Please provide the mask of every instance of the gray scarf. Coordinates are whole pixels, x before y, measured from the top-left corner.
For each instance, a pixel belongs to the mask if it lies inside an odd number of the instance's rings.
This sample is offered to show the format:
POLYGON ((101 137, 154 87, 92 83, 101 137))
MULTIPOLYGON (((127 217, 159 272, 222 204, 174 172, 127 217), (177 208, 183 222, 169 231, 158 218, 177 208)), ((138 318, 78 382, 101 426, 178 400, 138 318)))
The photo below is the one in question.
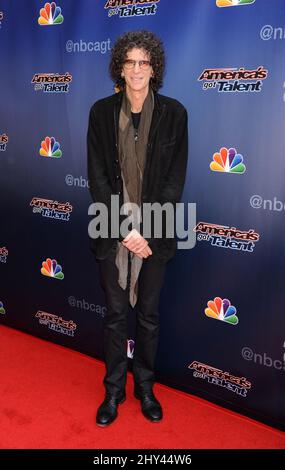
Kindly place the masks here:
MULTIPOLYGON (((150 128, 154 104, 154 97, 151 88, 143 104, 138 131, 138 138, 135 142, 131 110, 131 105, 124 91, 119 119, 119 158, 123 183, 123 199, 124 203, 136 203, 140 208, 141 202, 141 195, 143 178, 146 159, 148 137, 150 128)), ((119 271, 118 284, 125 290, 127 286, 128 270, 128 257, 129 251, 122 243, 118 242, 116 256, 116 265, 119 271)), ((132 307, 134 307, 137 301, 138 291, 138 278, 143 260, 131 252, 131 266, 130 289, 129 300, 132 307)))

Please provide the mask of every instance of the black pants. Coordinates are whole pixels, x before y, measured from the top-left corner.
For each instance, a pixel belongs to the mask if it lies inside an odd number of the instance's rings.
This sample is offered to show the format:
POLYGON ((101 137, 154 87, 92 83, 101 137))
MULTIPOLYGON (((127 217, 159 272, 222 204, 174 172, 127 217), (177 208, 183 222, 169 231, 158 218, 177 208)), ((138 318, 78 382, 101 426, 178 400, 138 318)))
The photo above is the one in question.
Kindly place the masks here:
MULTIPOLYGON (((106 368, 106 373, 104 379, 104 384, 107 392, 111 392, 116 396, 121 396, 125 389, 128 362, 127 351, 127 320, 129 308, 129 286, 130 270, 129 268, 128 284, 125 291, 118 285, 118 270, 115 263, 116 251, 114 246, 107 258, 99 261, 101 281, 106 296, 107 312, 104 318, 104 353, 106 368)), ((133 371, 135 386, 138 392, 151 389, 155 380, 154 369, 155 358, 157 349, 159 330, 159 314, 158 310, 160 293, 163 282, 166 264, 161 264, 151 256, 144 260, 139 274, 138 285, 138 299, 135 307, 136 313, 136 328, 133 361, 133 371)))

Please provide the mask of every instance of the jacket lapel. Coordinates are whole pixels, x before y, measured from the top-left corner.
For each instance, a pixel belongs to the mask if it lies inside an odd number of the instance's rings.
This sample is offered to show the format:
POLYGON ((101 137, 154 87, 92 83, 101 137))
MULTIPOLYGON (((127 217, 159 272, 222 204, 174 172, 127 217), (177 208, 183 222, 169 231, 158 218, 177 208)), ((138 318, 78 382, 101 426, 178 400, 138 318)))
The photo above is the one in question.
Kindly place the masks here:
POLYGON ((151 124, 149 133, 148 142, 148 146, 151 146, 153 139, 158 127, 161 118, 164 110, 165 105, 162 106, 160 102, 159 95, 156 93, 154 93, 154 106, 151 124))
POLYGON ((114 113, 113 117, 114 121, 114 126, 115 138, 116 148, 118 148, 118 141, 119 121, 119 117, 121 105, 122 104, 123 92, 120 92, 115 95, 114 113))

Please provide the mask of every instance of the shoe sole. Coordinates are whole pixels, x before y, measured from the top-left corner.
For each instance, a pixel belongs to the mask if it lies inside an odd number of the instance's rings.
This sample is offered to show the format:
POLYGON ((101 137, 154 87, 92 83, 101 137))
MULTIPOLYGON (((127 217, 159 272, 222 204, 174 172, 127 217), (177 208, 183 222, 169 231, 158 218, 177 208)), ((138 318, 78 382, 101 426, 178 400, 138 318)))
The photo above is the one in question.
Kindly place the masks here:
POLYGON ((162 421, 162 418, 154 419, 152 419, 143 414, 144 417, 149 421, 153 423, 157 423, 162 421))
MULTIPOLYGON (((111 421, 105 424, 103 424, 97 423, 97 420, 96 423, 96 425, 100 427, 106 427, 113 423, 117 417, 117 414, 114 419, 111 421)), ((126 396, 122 398, 118 403, 118 405, 119 405, 125 402, 126 400, 126 396)))

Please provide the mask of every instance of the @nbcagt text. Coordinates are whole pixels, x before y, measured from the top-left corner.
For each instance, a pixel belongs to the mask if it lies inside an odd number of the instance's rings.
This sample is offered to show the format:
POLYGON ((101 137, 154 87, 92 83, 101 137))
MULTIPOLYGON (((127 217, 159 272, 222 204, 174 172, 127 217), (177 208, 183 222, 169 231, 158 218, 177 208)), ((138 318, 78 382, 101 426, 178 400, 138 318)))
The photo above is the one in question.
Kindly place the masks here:
POLYGON ((158 454, 157 455, 151 454, 138 454, 134 457, 122 456, 109 456, 101 454, 99 456, 93 457, 93 464, 98 465, 108 465, 113 464, 118 465, 123 468, 127 463, 142 464, 142 465, 151 464, 157 465, 160 464, 183 464, 190 465, 192 462, 190 454, 173 454, 158 454))

